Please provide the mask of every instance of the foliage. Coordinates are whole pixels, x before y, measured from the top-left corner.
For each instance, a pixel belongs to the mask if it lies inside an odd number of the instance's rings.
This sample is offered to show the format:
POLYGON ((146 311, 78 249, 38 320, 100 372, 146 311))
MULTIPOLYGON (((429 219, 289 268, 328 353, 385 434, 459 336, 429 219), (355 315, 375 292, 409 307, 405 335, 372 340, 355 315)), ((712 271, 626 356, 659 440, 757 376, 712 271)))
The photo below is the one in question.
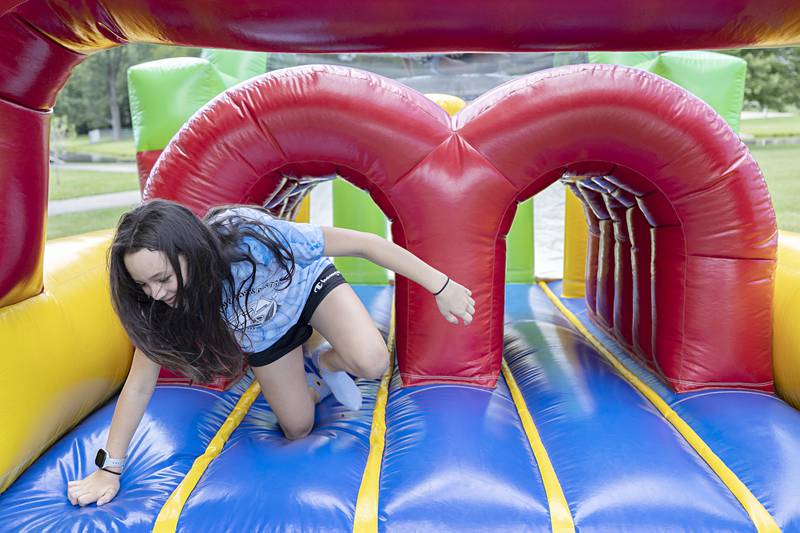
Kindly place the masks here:
POLYGON ((745 101, 746 105, 764 109, 770 109, 782 111, 790 107, 800 107, 800 87, 797 83, 800 73, 800 47, 764 49, 746 49, 727 52, 747 60, 748 68, 748 74, 745 91, 745 101))
POLYGON ((78 133, 85 134, 91 129, 112 128, 114 115, 109 95, 115 93, 114 104, 118 114, 120 127, 130 127, 131 122, 129 108, 127 84, 127 71, 130 66, 150 61, 172 57, 200 56, 200 50, 195 48, 175 47, 144 44, 131 44, 96 53, 87 58, 84 62, 75 67, 67 83, 58 96, 54 111, 55 116, 65 117, 78 133))

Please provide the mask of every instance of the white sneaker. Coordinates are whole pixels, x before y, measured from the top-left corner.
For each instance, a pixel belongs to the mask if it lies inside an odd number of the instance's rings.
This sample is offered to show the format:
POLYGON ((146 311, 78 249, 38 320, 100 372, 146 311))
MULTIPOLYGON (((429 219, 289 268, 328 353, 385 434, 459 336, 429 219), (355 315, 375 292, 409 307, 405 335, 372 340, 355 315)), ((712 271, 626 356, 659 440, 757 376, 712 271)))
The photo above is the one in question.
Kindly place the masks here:
POLYGON ((312 363, 312 367, 318 374, 329 388, 334 397, 344 406, 353 411, 358 411, 362 404, 362 395, 360 390, 353 379, 347 372, 341 371, 330 371, 320 364, 320 355, 331 348, 329 343, 323 343, 320 347, 313 351, 310 358, 312 363))

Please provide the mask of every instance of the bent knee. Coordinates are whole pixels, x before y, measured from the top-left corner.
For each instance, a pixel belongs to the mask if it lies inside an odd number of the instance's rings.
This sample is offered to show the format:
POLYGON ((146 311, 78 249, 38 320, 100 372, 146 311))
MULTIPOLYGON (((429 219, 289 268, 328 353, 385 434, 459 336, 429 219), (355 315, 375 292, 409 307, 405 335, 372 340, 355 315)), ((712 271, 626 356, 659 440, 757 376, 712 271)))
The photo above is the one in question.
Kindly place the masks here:
POLYGON ((389 359, 389 354, 385 345, 377 346, 361 355, 357 367, 358 377, 369 379, 378 379, 382 377, 388 367, 389 359))
POLYGON ((312 418, 309 422, 287 424, 281 423, 280 424, 285 436, 289 440, 298 440, 308 436, 313 428, 314 421, 312 418))

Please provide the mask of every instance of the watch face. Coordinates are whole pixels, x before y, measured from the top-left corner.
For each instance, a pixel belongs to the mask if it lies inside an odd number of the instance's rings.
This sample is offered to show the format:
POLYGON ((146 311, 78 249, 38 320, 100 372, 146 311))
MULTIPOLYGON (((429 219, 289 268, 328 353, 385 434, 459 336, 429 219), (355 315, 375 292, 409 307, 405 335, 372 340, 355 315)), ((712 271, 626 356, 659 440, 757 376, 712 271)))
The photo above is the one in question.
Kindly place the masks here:
POLYGON ((107 452, 103 449, 99 449, 95 458, 95 465, 101 468, 103 467, 107 457, 107 452))

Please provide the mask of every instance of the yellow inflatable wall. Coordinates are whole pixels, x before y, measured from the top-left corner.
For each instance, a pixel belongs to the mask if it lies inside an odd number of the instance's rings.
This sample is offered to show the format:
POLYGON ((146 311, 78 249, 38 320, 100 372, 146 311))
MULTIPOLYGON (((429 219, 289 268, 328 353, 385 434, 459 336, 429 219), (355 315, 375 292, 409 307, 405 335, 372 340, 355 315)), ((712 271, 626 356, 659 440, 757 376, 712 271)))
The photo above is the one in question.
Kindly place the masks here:
POLYGON ((112 230, 97 232, 53 241, 46 246, 44 260, 44 291, 38 295, 0 310, 0 403, 2 407, 0 449, 0 492, 4 491, 38 456, 60 437, 119 390, 129 370, 133 349, 111 306, 106 258, 112 230))

